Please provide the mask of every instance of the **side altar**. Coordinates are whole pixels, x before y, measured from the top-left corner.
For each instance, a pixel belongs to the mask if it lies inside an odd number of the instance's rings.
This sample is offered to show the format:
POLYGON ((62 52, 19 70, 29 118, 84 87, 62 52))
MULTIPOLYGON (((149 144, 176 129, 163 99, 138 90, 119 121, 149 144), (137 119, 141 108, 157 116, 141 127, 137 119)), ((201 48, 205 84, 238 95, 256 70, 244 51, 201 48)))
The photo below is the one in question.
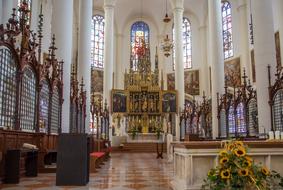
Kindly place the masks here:
POLYGON ((140 48, 139 46, 137 61, 131 58, 129 71, 126 70, 124 76, 124 89, 113 89, 111 95, 111 109, 114 119, 117 115, 125 118, 125 131, 134 138, 138 136, 141 138, 142 134, 146 134, 145 136, 153 136, 148 134, 157 134, 158 136, 163 133, 163 121, 166 113, 177 113, 177 91, 169 91, 163 90, 163 77, 158 68, 158 57, 156 51, 155 60, 155 66, 152 72, 151 67, 150 56, 148 47, 143 42, 140 48), (161 75, 161 81, 160 78, 160 73, 161 75))

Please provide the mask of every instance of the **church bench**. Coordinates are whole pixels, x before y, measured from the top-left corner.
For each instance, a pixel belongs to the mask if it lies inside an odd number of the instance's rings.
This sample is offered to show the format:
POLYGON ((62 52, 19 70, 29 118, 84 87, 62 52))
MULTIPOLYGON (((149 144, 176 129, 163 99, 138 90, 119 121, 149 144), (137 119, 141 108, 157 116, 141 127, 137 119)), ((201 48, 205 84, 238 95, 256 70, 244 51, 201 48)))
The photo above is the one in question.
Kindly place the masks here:
POLYGON ((99 168, 100 168, 100 164, 102 164, 105 158, 105 154, 106 156, 105 152, 94 152, 90 154, 90 173, 94 173, 98 167, 99 168))

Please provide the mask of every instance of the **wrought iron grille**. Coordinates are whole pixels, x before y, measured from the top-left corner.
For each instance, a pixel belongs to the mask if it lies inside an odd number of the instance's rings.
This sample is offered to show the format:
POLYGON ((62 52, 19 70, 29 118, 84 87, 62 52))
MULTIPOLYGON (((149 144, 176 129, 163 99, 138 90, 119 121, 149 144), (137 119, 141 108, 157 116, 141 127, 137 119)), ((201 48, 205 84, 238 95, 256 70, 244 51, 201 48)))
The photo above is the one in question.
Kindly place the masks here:
POLYGON ((220 135, 222 137, 227 137, 226 122, 226 112, 223 108, 220 113, 220 124, 221 128, 220 135))
POLYGON ((16 65, 11 53, 10 50, 4 47, 0 47, 0 126, 2 126, 10 128, 14 128, 15 124, 15 116, 16 96, 17 87, 16 82, 16 65))
POLYGON ((42 132, 47 132, 49 124, 48 120, 49 110, 49 97, 50 91, 49 86, 46 80, 42 83, 42 87, 40 93, 39 111, 40 121, 39 131, 42 132))
POLYGON ((60 126, 60 107, 59 96, 59 92, 57 88, 55 88, 53 92, 52 99, 52 103, 51 101, 52 106, 51 109, 52 107, 51 118, 51 123, 50 132, 53 133, 57 134, 58 132, 58 130, 60 126))
POLYGON ((237 110, 236 114, 237 112, 236 116, 237 132, 240 134, 246 134, 246 117, 244 111, 244 105, 242 102, 238 104, 237 107, 236 112, 237 110))
POLYGON ((273 114, 274 115, 273 118, 274 130, 283 131, 283 88, 276 93, 274 97, 273 114))
POLYGON ((20 104, 20 128, 25 131, 34 131, 35 129, 35 117, 36 111, 35 113, 36 107, 36 81, 34 73, 31 68, 27 67, 23 72, 23 76, 21 84, 21 94, 20 99, 21 97, 20 104))
POLYGON ((248 104, 248 110, 247 114, 249 126, 249 135, 252 136, 256 136, 258 133, 258 120, 257 115, 258 117, 257 104, 256 99, 251 99, 248 104))

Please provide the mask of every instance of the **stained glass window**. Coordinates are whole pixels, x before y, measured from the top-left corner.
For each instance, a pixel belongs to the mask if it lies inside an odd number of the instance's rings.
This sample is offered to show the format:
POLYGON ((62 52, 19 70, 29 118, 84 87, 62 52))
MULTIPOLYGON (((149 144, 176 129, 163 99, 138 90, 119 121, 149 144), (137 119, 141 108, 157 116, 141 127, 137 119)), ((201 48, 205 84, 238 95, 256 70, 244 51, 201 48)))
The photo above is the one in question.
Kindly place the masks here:
POLYGON ((99 15, 94 15, 92 19, 91 40, 91 61, 92 67, 100 68, 104 68, 104 31, 105 21, 103 16, 99 15))
POLYGON ((138 54, 140 53, 143 41, 147 47, 149 47, 150 41, 150 32, 148 24, 142 21, 137 21, 139 22, 135 22, 131 27, 131 62, 132 60, 131 69, 134 69, 132 70, 137 71, 138 67, 138 54))
MULTIPOLYGON (((29 24, 30 24, 31 20, 31 16, 32 6, 32 0, 22 0, 18 0, 18 7, 20 7, 22 5, 23 1, 25 1, 28 7, 26 8, 30 11, 29 12, 26 19, 25 17, 26 20, 26 23, 29 24)), ((19 14, 18 16, 20 16, 19 14)))
POLYGON ((237 115, 236 114, 237 119, 236 117, 237 121, 236 119, 237 125, 237 132, 240 134, 246 133, 246 122, 245 118, 246 120, 245 116, 246 118, 244 111, 244 105, 242 102, 238 104, 236 111, 237 115))
POLYGON ((0 46, 0 128, 1 126, 5 127, 14 128, 15 124, 15 113, 16 93, 16 70, 17 70, 15 62, 10 51, 6 48, 2 46, 0 46))
POLYGON ((51 110, 52 108, 51 115, 51 123, 50 132, 54 134, 57 134, 58 132, 58 130, 60 126, 60 110, 59 93, 58 88, 55 88, 53 92, 52 99, 51 105, 52 103, 51 110))
MULTIPOLYGON (((184 52, 183 56, 184 65, 184 69, 191 69, 192 67, 192 39, 191 24, 188 18, 184 17, 183 20, 183 48, 184 52)), ((175 49, 173 46, 173 70, 175 70, 175 49)), ((173 25, 173 41, 175 41, 174 36, 175 30, 173 25)))
POLYGON ((35 129, 35 120, 36 114, 35 110, 36 102, 36 82, 35 75, 31 68, 27 67, 23 72, 23 75, 21 83, 20 110, 20 126, 21 130, 28 131, 34 131, 35 129))
POLYGON ((273 114, 273 119, 274 129, 279 131, 283 131, 283 90, 281 89, 276 93, 274 97, 273 114))
POLYGON ((235 134, 235 119, 234 108, 235 107, 231 106, 230 105, 228 114, 228 119, 229 133, 231 134, 235 134))
POLYGON ((49 124, 48 120, 49 112, 49 95, 50 91, 49 86, 46 80, 42 83, 42 87, 40 93, 39 111, 40 121, 41 124, 39 130, 41 132, 47 132, 48 128, 48 124, 49 124))
POLYGON ((231 4, 227 1, 223 1, 222 4, 222 18, 223 42, 224 55, 224 59, 229 59, 227 58, 233 57, 234 52, 233 51, 233 45, 232 28, 232 9, 231 4))

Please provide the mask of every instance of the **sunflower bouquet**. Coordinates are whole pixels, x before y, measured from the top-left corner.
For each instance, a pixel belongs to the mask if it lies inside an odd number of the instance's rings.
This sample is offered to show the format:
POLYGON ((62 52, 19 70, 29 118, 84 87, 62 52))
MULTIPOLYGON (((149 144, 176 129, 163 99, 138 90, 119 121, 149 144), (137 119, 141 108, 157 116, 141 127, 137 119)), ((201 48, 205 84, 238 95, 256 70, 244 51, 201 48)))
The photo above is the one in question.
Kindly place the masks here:
POLYGON ((248 146, 244 145, 242 141, 234 141, 226 141, 224 144, 224 148, 219 152, 218 159, 219 164, 216 168, 210 169, 202 187, 203 190, 270 190, 277 189, 275 190, 283 189, 283 181, 281 175, 274 171, 269 171, 267 168, 255 163, 253 159, 247 155, 248 146))

